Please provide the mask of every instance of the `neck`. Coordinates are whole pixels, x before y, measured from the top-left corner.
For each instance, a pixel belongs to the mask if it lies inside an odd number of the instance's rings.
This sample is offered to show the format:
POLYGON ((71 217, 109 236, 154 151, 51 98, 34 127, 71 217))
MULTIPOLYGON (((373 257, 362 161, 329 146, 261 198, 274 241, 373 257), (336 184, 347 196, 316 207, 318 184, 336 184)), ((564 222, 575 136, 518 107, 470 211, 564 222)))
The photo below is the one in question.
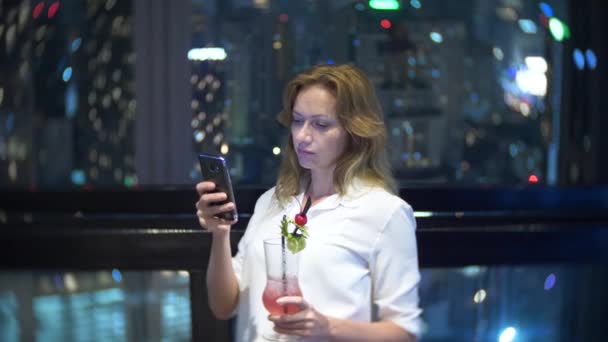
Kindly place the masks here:
POLYGON ((335 187, 333 181, 333 169, 331 172, 311 171, 311 182, 307 191, 309 196, 314 200, 320 198, 328 196, 335 193, 335 187))

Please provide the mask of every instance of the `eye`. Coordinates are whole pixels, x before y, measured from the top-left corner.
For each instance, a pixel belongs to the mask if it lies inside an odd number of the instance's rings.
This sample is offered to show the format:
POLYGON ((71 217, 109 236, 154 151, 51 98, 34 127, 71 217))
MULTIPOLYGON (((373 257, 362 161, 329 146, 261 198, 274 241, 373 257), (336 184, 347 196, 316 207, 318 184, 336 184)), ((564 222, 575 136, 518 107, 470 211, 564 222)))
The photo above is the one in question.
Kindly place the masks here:
POLYGON ((329 123, 322 121, 318 121, 314 123, 316 127, 323 129, 329 127, 330 125, 329 123))
POLYGON ((297 125, 302 124, 303 120, 299 118, 295 118, 295 116, 292 120, 292 125, 297 125))

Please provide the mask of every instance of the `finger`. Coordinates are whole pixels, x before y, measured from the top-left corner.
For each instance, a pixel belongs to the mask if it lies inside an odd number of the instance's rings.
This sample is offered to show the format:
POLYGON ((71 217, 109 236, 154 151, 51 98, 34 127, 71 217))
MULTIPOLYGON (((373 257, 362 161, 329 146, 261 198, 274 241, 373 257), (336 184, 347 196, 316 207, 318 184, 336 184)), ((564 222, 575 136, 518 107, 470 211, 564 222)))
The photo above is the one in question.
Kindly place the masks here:
POLYGON ((202 194, 213 191, 215 188, 215 183, 207 181, 202 181, 204 182, 199 182, 196 186, 196 190, 200 197, 202 194))
POLYGON ((227 199, 227 194, 223 192, 215 192, 211 193, 206 193, 202 195, 201 196, 199 202, 201 202, 203 206, 212 206, 214 202, 215 203, 221 202, 227 199))
POLYGON ((280 328, 278 329, 299 330, 311 330, 311 328, 315 325, 310 321, 299 321, 295 322, 275 322, 275 327, 280 328))
POLYGON ((277 299, 276 303, 282 306, 291 305, 297 305, 300 309, 302 311, 306 310, 310 308, 310 305, 300 296, 284 296, 286 297, 281 297, 277 299))
MULTIPOLYGON (((215 205, 207 207, 203 212, 206 218, 207 217, 214 217, 220 214, 224 213, 229 212, 235 209, 235 207, 234 203, 230 202, 222 205, 215 205)), ((224 220, 221 222, 226 223, 231 222, 229 221, 224 220)))
POLYGON ((310 330, 306 329, 284 329, 276 327, 272 328, 278 333, 290 335, 294 335, 304 337, 309 336, 311 335, 310 330))

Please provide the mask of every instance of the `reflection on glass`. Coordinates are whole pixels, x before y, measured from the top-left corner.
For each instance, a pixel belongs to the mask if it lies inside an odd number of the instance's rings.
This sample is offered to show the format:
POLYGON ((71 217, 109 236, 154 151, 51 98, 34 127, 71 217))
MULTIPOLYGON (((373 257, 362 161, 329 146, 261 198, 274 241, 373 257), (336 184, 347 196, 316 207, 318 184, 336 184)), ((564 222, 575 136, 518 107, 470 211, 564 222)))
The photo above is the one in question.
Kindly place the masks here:
MULTIPOLYGON (((231 1, 191 0, 192 45, 188 51, 168 51, 187 55, 168 59, 189 64, 191 97, 189 122, 177 124, 190 139, 196 152, 227 154, 235 183, 268 186, 274 182, 277 169, 286 132, 274 119, 281 108, 281 93, 286 82, 299 71, 319 63, 355 63, 371 77, 385 112, 391 161, 400 184, 529 184, 529 175, 535 175, 540 184, 555 183, 559 142, 562 50, 569 37, 567 0, 537 3, 521 1, 475 0, 466 2, 424 1, 231 1), (399 10, 379 9, 379 4, 398 4, 399 10)), ((0 38, 0 186, 43 187, 136 186, 134 136, 136 59, 133 39, 136 25, 132 1, 91 0, 86 2, 38 3, 32 9, 27 2, 1 2, 0 38)), ((579 67, 594 68, 598 60, 593 50, 577 51, 573 57, 579 67)), ((189 172, 193 180, 200 176, 194 154, 189 172)))
POLYGON ((579 318, 586 317, 593 317, 593 310, 587 305, 573 307, 571 302, 604 301, 608 299, 605 293, 608 278, 608 271, 601 265, 539 265, 535 266, 472 266, 460 268, 423 269, 420 290, 421 303, 425 328, 421 342, 453 341, 557 341, 568 340, 568 336, 578 336, 583 331, 592 332, 586 337, 588 341, 601 341, 601 335, 591 322, 579 318), (582 292, 578 292, 582 288, 586 289, 582 292))
POLYGON ((187 272, 162 271, 158 272, 122 272, 118 270, 107 271, 68 273, 16 272, 5 272, 0 274, 0 340, 5 341, 187 341, 192 340, 191 327, 189 278, 187 272))
MULTIPOLYGON (((196 123, 193 142, 198 152, 223 153, 219 144, 213 144, 213 135, 221 134, 221 142, 231 146, 228 155, 235 183, 270 185, 280 157, 271 147, 281 146, 286 132, 275 124, 274 117, 281 107, 281 89, 294 74, 316 63, 353 63, 365 70, 374 83, 386 116, 391 163, 400 183, 422 182, 426 184, 524 184, 553 182, 556 164, 548 157, 549 145, 558 146, 557 136, 549 129, 559 117, 553 115, 551 99, 560 94, 550 94, 552 84, 560 81, 560 70, 552 67, 561 60, 561 40, 565 38, 566 26, 549 23, 562 23, 568 16, 565 0, 539 4, 493 0, 452 3, 439 1, 403 2, 401 10, 379 9, 379 2, 352 1, 271 3, 263 7, 245 2, 236 2, 230 7, 216 7, 209 1, 195 1, 192 5, 194 22, 193 49, 203 47, 224 48, 227 56, 220 61, 201 61, 193 71, 192 78, 219 77, 226 86, 218 107, 211 102, 198 102, 209 117, 196 123), (218 116, 228 120, 203 139, 196 133, 218 116), (554 26, 564 31, 558 37, 554 26), (211 25, 195 24, 202 22, 215 23, 211 25)), ((193 83, 193 99, 203 98, 207 91, 193 83)), ((199 175, 194 169, 193 179, 199 175)))

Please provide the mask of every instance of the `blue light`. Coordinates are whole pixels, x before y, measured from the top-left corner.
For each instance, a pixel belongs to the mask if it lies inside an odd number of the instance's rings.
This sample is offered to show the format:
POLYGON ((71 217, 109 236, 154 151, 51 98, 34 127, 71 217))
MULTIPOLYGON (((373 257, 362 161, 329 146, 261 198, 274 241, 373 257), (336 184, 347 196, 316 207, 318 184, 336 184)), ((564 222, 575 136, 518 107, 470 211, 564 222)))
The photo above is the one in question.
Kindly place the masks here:
POLYGON ((11 132, 14 128, 14 118, 15 116, 13 112, 9 112, 6 119, 5 126, 5 131, 7 134, 11 132))
POLYGON ((525 33, 529 34, 533 34, 537 33, 537 27, 535 23, 531 20, 527 19, 520 19, 518 22, 520 29, 525 33))
POLYGON ((408 59, 408 64, 411 66, 415 66, 416 62, 416 59, 412 56, 411 55, 408 59))
POLYGON ((79 38, 74 39, 71 44, 71 52, 73 53, 77 51, 81 45, 82 41, 82 38, 79 37, 79 38))
POLYGON ((479 95, 475 92, 472 92, 470 95, 470 99, 473 104, 474 104, 478 103, 479 99, 479 95))
POLYGON ((576 48, 573 52, 573 58, 577 69, 582 70, 585 66, 585 59, 583 54, 581 50, 577 49, 576 48))
POLYGON ((123 281, 122 280, 122 276, 121 272, 117 269, 113 269, 112 272, 112 276, 114 280, 114 281, 119 282, 123 281))
POLYGON ((513 328, 513 327, 509 327, 505 329, 504 329, 500 335, 499 338, 499 342, 510 342, 514 341, 515 337, 517 333, 516 329, 513 328))
POLYGON ((330 59, 328 61, 327 59, 327 64, 330 65, 331 65, 335 64, 334 60, 330 59))
POLYGON ((436 79, 440 77, 440 71, 437 69, 433 69, 431 72, 431 76, 436 79))
POLYGON ((421 4, 419 0, 411 0, 410 3, 411 6, 416 9, 420 9, 421 8, 421 4))
POLYGON ((595 54, 592 50, 588 49, 585 53, 586 58, 589 69, 593 70, 596 68, 597 64, 597 59, 595 54))
POLYGON ((549 290, 551 290, 554 286, 556 281, 556 277, 552 272, 546 279, 544 285, 544 289, 548 291, 549 290))
POLYGON ((359 11, 361 11, 365 10, 365 5, 361 3, 357 3, 355 6, 355 9, 359 11))
POLYGON ((65 105, 66 117, 71 118, 75 116, 78 109, 78 102, 77 89, 75 83, 70 83, 66 89, 65 100, 65 105))
POLYGON ((430 36, 430 39, 436 43, 441 43, 443 42, 443 38, 441 34, 437 32, 431 32, 429 36, 430 36))
POLYGON ((401 157, 403 160, 408 160, 409 158, 409 154, 407 153, 403 153, 401 157))
POLYGON ((514 80, 516 77, 517 73, 517 69, 513 67, 509 67, 507 70, 507 74, 510 79, 514 80))
POLYGON ((84 185, 86 181, 86 177, 84 171, 80 169, 73 169, 71 173, 71 180, 73 184, 80 185, 84 185))
POLYGON ((509 152, 511 156, 511 157, 515 157, 518 153, 518 149, 517 145, 513 144, 511 144, 509 148, 509 152))
POLYGON ((354 39, 352 43, 353 43, 353 46, 358 47, 360 46, 360 40, 358 39, 354 39))
POLYGON ((549 4, 542 2, 538 5, 543 13, 548 17, 553 17, 554 13, 552 8, 549 4))
POLYGON ((63 71, 62 78, 64 82, 68 82, 70 79, 72 75, 72 67, 68 67, 63 71))
POLYGON ((420 160, 421 156, 421 153, 419 152, 415 152, 413 155, 414 159, 416 160, 420 160))

